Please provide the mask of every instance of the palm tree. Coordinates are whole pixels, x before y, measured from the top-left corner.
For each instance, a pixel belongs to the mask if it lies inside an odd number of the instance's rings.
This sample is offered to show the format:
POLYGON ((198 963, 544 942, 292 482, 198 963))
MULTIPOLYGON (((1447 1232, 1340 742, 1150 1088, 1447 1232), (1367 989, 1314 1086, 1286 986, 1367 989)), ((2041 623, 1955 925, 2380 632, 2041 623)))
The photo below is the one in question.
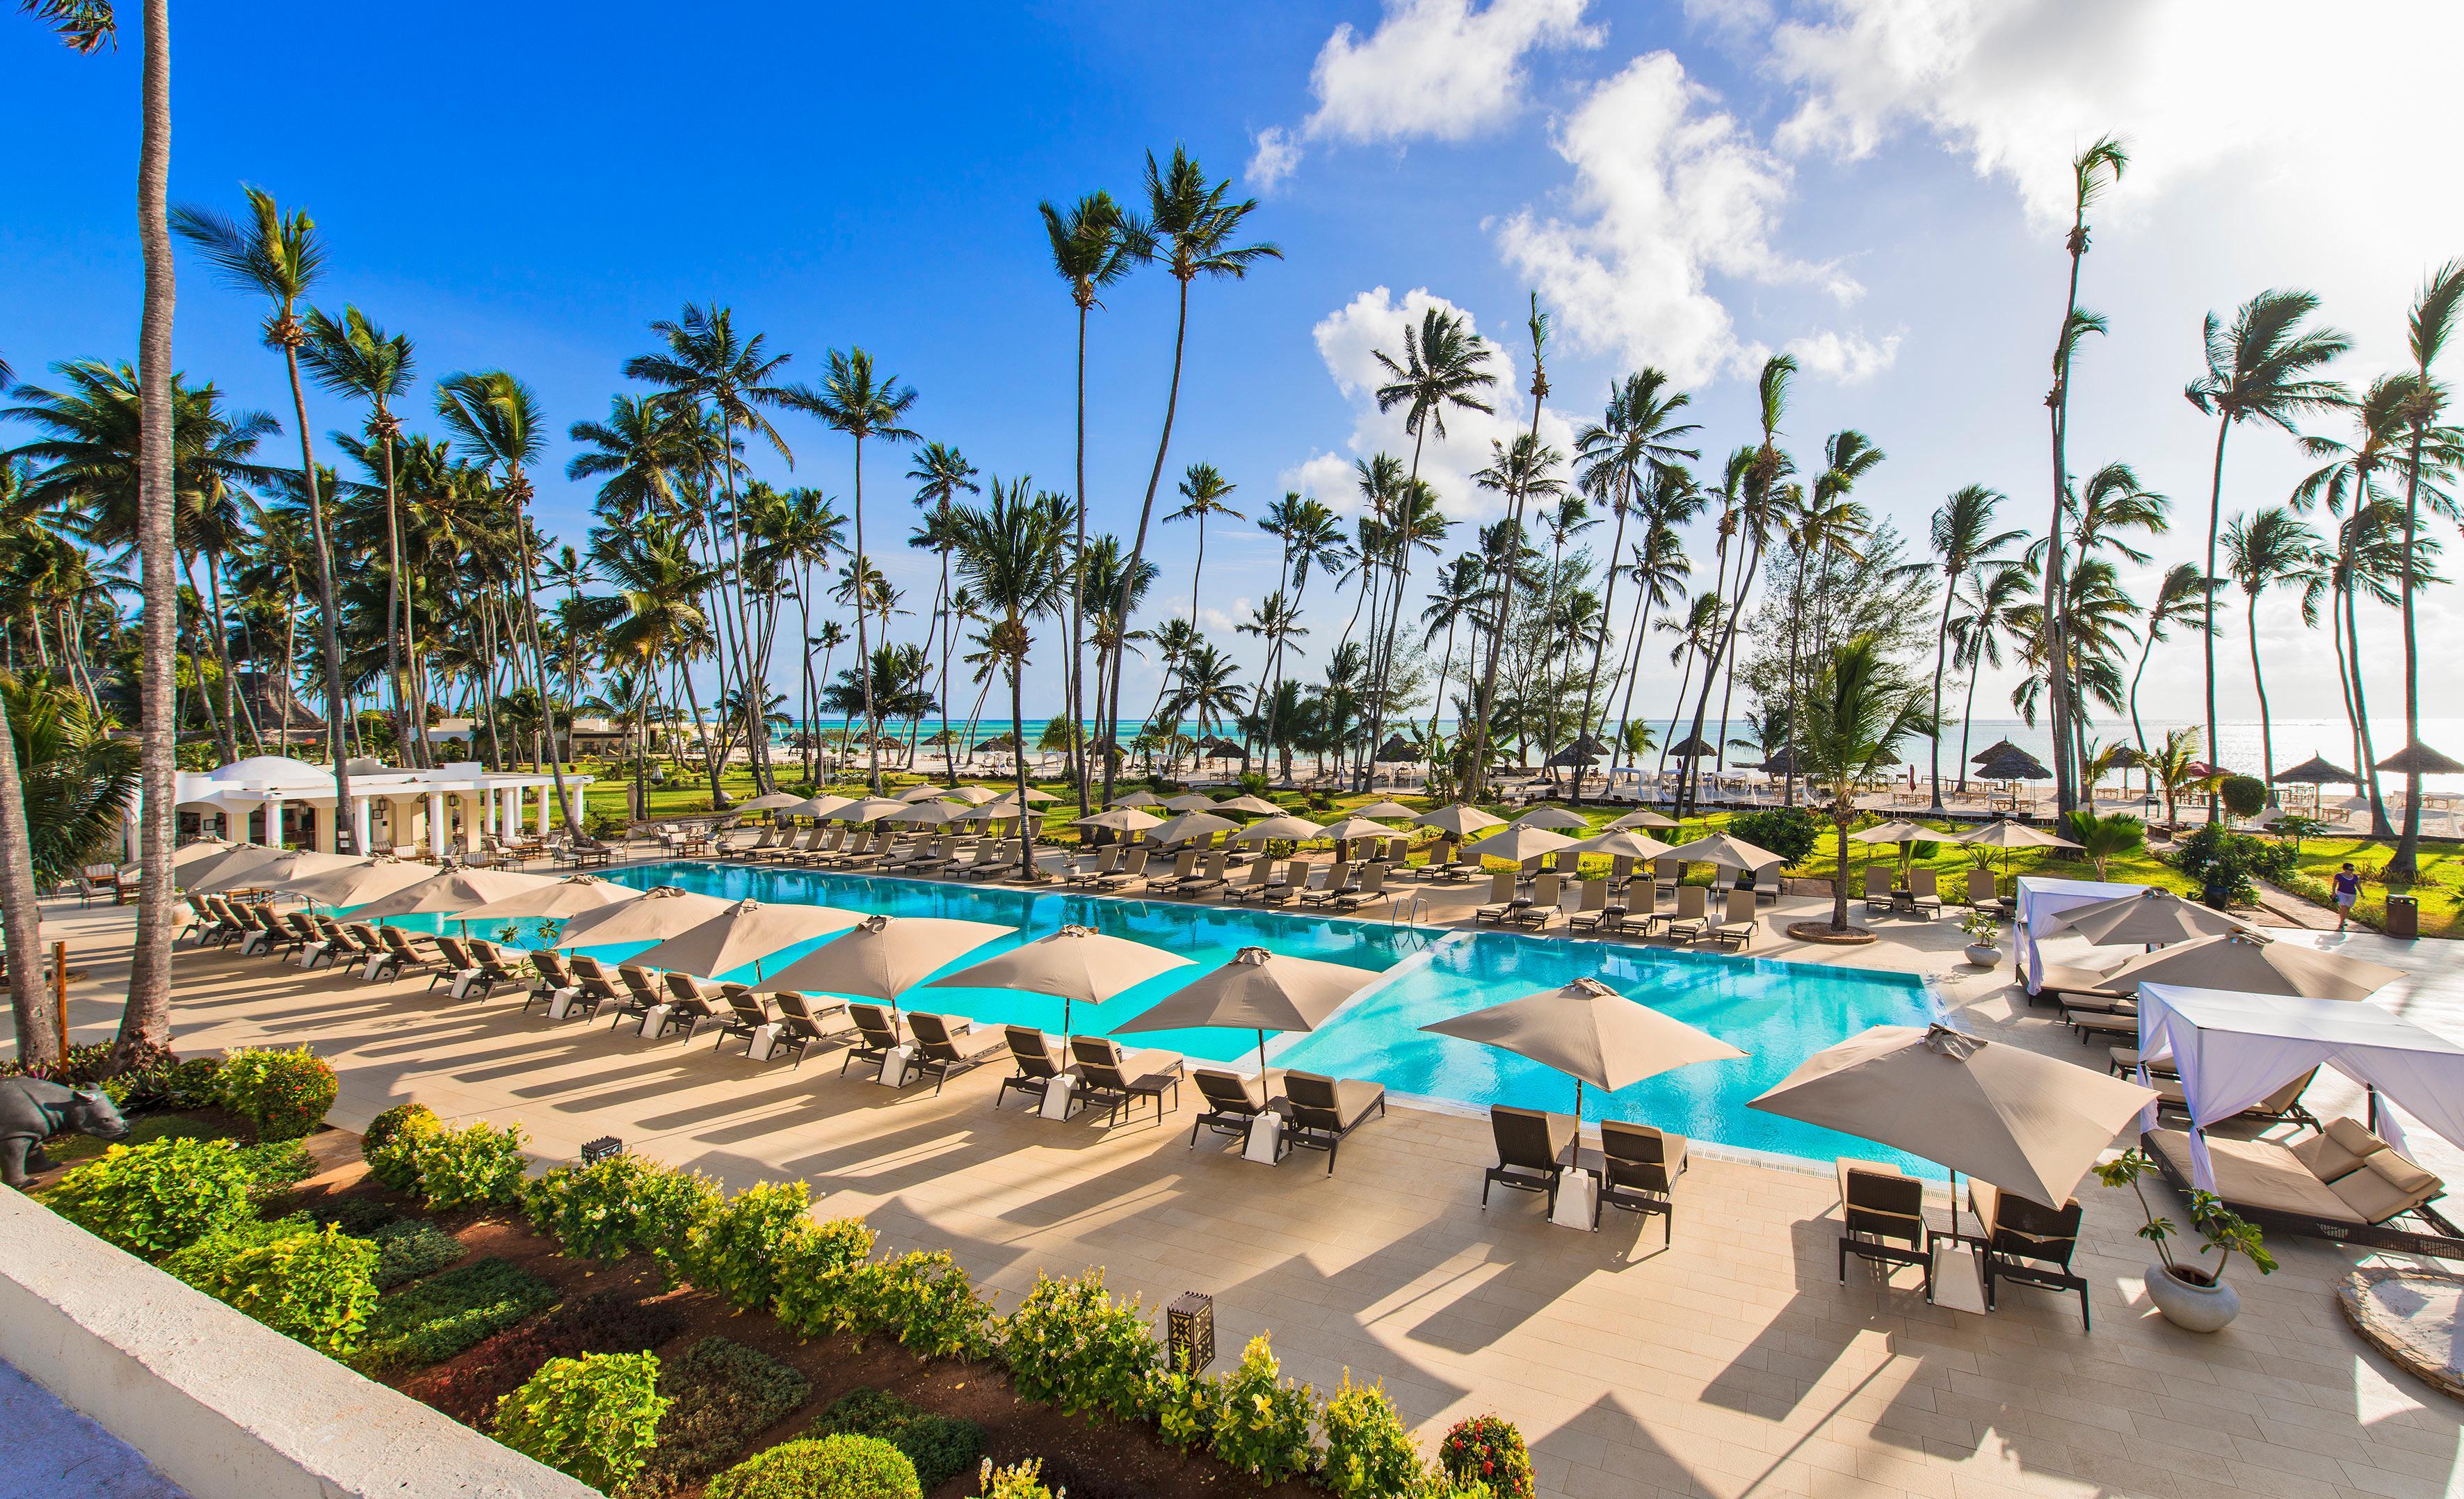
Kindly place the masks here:
POLYGON ((1194 630, 1198 624, 1199 587, 1203 570, 1206 520, 1209 516, 1223 516, 1239 521, 1247 518, 1226 502, 1238 487, 1223 478, 1211 463, 1191 463, 1177 488, 1184 503, 1165 517, 1166 523, 1191 518, 1197 521, 1197 540, 1192 578, 1191 626, 1194 630))
POLYGON ((264 327, 266 342, 282 350, 291 390, 300 452, 301 485, 307 500, 318 588, 320 655, 327 708, 327 751, 336 781, 336 846, 356 849, 345 809, 353 805, 344 734, 348 706, 339 638, 329 537, 305 408, 299 351, 308 335, 297 308, 322 272, 325 252, 305 210, 283 216, 271 193, 247 186, 248 217, 245 223, 196 206, 184 205, 171 215, 175 230, 198 248, 234 288, 264 296, 272 308, 264 327))
POLYGON ((2029 573, 2019 565, 1988 563, 1965 576, 1956 600, 1966 612, 1952 615, 1947 626, 1954 647, 1953 666, 1969 674, 1963 716, 1958 792, 1966 793, 1969 763, 1969 726, 1972 724, 1975 689, 1984 668, 2001 669, 2003 645, 2019 637, 2017 615, 2029 594, 2029 573))
MULTIPOLYGON (((1697 424, 1674 422, 1675 413, 1691 403, 1685 392, 1668 389, 1668 376, 1653 366, 1630 374, 1621 386, 1614 386, 1602 422, 1577 433, 1576 459, 1583 467, 1581 481, 1587 491, 1607 500, 1617 519, 1610 548, 1606 593, 1601 606, 1604 620, 1613 610, 1627 517, 1659 481, 1659 474, 1678 460, 1699 458, 1699 450, 1677 447, 1676 440, 1699 430, 1697 424)), ((1593 706, 1608 630, 1600 631, 1586 684, 1584 709, 1574 730, 1577 740, 1593 731, 1593 706)), ((1571 800, 1579 806, 1587 759, 1575 764, 1571 800)))
MULTIPOLYGON (((1028 626, 1035 617, 1058 610, 1063 594, 1063 562, 1068 543, 1068 523, 1063 503, 1048 496, 1030 496, 1030 481, 1023 474, 1006 488, 996 478, 983 508, 962 507, 954 516, 959 571, 978 591, 994 617, 987 643, 1001 664, 1009 682, 1017 797, 1024 805, 1026 783, 1022 679, 1032 642, 1028 626)), ((1032 869, 1033 838, 1023 839, 1022 875, 1032 869)))
MULTIPOLYGON (((2185 397, 2198 411, 2218 419, 2204 574, 2215 578, 2221 524, 2221 489, 2226 440, 2234 424, 2254 420, 2270 423, 2296 436, 2292 419, 2300 414, 2333 407, 2347 399, 2341 385, 2311 373, 2348 350, 2351 340, 2334 329, 2304 329, 2299 325, 2317 309, 2319 299, 2307 291, 2266 290, 2243 305, 2228 328, 2211 312, 2203 323, 2206 374, 2185 387, 2185 397)), ((2218 745, 2212 596, 2211 592, 2203 613, 2207 742, 2218 745)))
MULTIPOLYGON (((506 371, 493 370, 449 375, 438 383, 435 409, 442 424, 491 468, 501 468, 501 488, 511 506, 526 631, 547 742, 553 747, 556 738, 546 655, 539 638, 536 599, 536 533, 526 515, 532 489, 526 471, 544 453, 546 430, 532 388, 506 371)), ((550 765, 558 807, 569 836, 582 836, 579 814, 563 780, 561 757, 550 752, 550 765)))
MULTIPOLYGON (((2453 330, 2459 302, 2464 302, 2464 261, 2450 261, 2433 272, 2419 293, 2408 319, 2408 346, 2413 362, 2412 399, 2406 413, 2408 431, 2403 544, 2409 557, 2417 542, 2422 476, 2426 457, 2454 457, 2452 441, 2443 441, 2426 455, 2427 441, 2444 409, 2446 390, 2431 374, 2453 330)), ((2422 774, 2420 767, 2418 665, 2412 568, 2406 568, 2401 594, 2404 649, 2407 750, 2413 762, 2407 772, 2408 796, 2403 832, 2386 870, 2388 879, 2409 882, 2415 877, 2419 844, 2422 774)), ((2451 519, 2456 516, 2452 502, 2441 511, 2451 519)))
POLYGON ((2252 518, 2236 517, 2224 534, 2228 575, 2246 594, 2247 636, 2262 727, 2263 773, 2272 805, 2275 793, 2271 715, 2257 643, 2257 612, 2262 594, 2278 584, 2293 584, 2301 587, 2301 609, 2304 627, 2316 628, 2319 603, 2331 580, 2321 560, 2319 535, 2283 507, 2270 507, 2252 518))
MULTIPOLYGON (((1551 320, 1539 307, 1536 291, 1529 294, 1527 328, 1532 348, 1532 377, 1527 388, 1533 404, 1530 426, 1510 449, 1492 443, 1493 452, 1500 460, 1512 453, 1529 460, 1498 474, 1499 483, 1475 475, 1476 483, 1504 490, 1507 500, 1507 531, 1495 555, 1510 562, 1519 558, 1528 482, 1547 478, 1550 464, 1540 461, 1543 455, 1555 456, 1539 444, 1538 428, 1550 386, 1545 358, 1551 320)), ((1467 801, 1477 801, 1488 758, 1489 736, 1488 721, 1494 704, 1497 674, 1514 599, 1513 577, 1504 574, 1492 579, 1498 606, 1467 744, 1460 734, 1458 756, 1464 768, 1461 795, 1467 801)), ((1504 468, 1503 464, 1492 464, 1492 473, 1504 468)))
MULTIPOLYGON (((664 351, 627 359, 623 374, 661 387, 677 407, 718 421, 717 444, 712 455, 725 494, 731 543, 720 572, 735 587, 731 621, 724 632, 733 643, 742 701, 757 703, 768 700, 764 665, 752 648, 750 616, 743 583, 744 541, 741 512, 737 502, 736 476, 740 464, 734 433, 738 428, 762 438, 792 467, 793 454, 764 411, 789 405, 790 389, 778 384, 779 373, 793 356, 767 354, 765 334, 739 335, 734 326, 732 309, 686 304, 678 320, 654 320, 649 328, 666 345, 664 351)), ((764 792, 774 789, 769 767, 767 733, 751 724, 751 761, 758 786, 764 792)))
MULTIPOLYGON (((1283 252, 1270 241, 1240 246, 1233 243, 1258 204, 1254 199, 1231 201, 1229 179, 1209 186, 1199 164, 1177 143, 1167 169, 1148 152, 1144 178, 1150 211, 1145 231, 1136 236, 1133 251, 1140 260, 1160 262, 1177 282, 1177 310, 1174 359, 1162 429, 1121 585, 1125 589, 1144 563, 1143 548, 1170 444, 1185 354, 1190 286, 1199 277, 1243 279, 1249 268, 1265 259, 1280 259, 1283 252)), ((1107 741, 1117 736, 1122 652, 1132 607, 1125 592, 1115 598, 1113 606, 1122 628, 1112 646, 1110 694, 1103 715, 1102 735, 1107 741)), ((1115 777, 1114 759, 1107 755, 1101 800, 1110 803, 1115 777)))
POLYGON ((1643 536, 1634 546, 1624 571, 1636 585, 1637 594, 1622 671, 1624 681, 1618 743, 1621 747, 1632 735, 1634 694, 1641 674, 1643 650, 1651 626, 1651 613, 1683 597, 1693 567, 1678 527, 1700 517, 1707 498, 1688 470, 1677 465, 1656 466, 1642 497, 1643 536))
MULTIPOLYGON (((1086 617, 1086 384, 1088 314, 1102 304, 1096 293, 1126 276, 1147 250, 1146 231, 1121 209, 1106 191, 1097 190, 1065 210, 1048 200, 1039 204, 1056 272, 1068 285, 1077 319, 1075 478, 1071 582, 1070 656, 1066 697, 1071 721, 1083 728, 1086 708, 1082 694, 1086 617)), ((1069 761, 1082 817, 1089 811, 1086 759, 1073 732, 1069 761)))
POLYGON ((1885 656, 1876 637, 1860 634, 1837 646, 1810 687, 1795 732, 1797 755, 1811 786, 1819 785, 1827 795, 1837 846, 1831 931, 1848 932, 1848 833, 1860 813, 1856 800, 1864 783, 1898 761, 1900 740, 1931 730, 1925 704, 1925 687, 1885 656))
POLYGON ((1477 624, 1482 608, 1488 603, 1486 559, 1476 551, 1459 554, 1439 575, 1439 582, 1421 614, 1424 627, 1421 645, 1424 650, 1442 628, 1445 638, 1436 688, 1433 692, 1430 721, 1422 737, 1433 739, 1438 736, 1440 717, 1445 703, 1445 685, 1451 672, 1457 626, 1467 621, 1477 624))
MULTIPOLYGON (((1757 406, 1763 439, 1739 465, 1732 459, 1737 496, 1734 520, 1745 555, 1741 557, 1737 586, 1723 628, 1713 645, 1699 692, 1690 738, 1699 740, 1703 733, 1710 690, 1723 661, 1731 656, 1739 621, 1777 515, 1772 507, 1782 481, 1794 469, 1792 460, 1775 445, 1797 364, 1792 355, 1780 354, 1767 359, 1758 378, 1757 406)), ((1681 820, 1692 805, 1701 756, 1689 759, 1678 805, 1681 820)))
MULTIPOLYGON (((1494 408, 1477 393, 1495 384, 1495 376, 1485 369, 1492 351, 1463 316, 1448 308, 1427 307, 1418 330, 1406 325, 1404 358, 1399 363, 1382 350, 1372 352, 1391 379, 1374 391, 1380 411, 1406 407, 1405 430, 1414 437, 1413 453, 1404 490, 1407 495, 1419 490, 1419 473, 1427 436, 1432 430, 1443 441, 1447 408, 1491 413, 1494 408)), ((1366 740, 1374 749, 1381 738, 1395 633, 1399 627, 1404 584, 1410 573, 1409 538, 1396 554, 1391 623, 1384 631, 1385 649, 1378 650, 1379 631, 1373 619, 1369 720, 1366 740)))
MULTIPOLYGON (((2067 415, 2073 356, 2085 334, 2104 332, 2103 320, 2079 307, 2079 289, 2081 262, 2090 246, 2086 210, 2106 186, 2120 183, 2129 161, 2123 142, 2106 134, 2074 157, 2074 220, 2065 240, 2069 263, 2065 311, 2053 360, 2053 386, 2046 399, 2052 436, 2053 497, 2043 571, 2041 609, 2059 630, 2057 601, 2064 585, 2061 537, 2071 496, 2067 455, 2067 415)), ((2073 798, 2066 716, 2067 692, 2054 694, 2053 725, 2057 808, 2069 812, 2073 798)), ((2058 662, 2068 657, 2061 641, 2050 642, 2050 656, 2058 662)))
POLYGON ((1931 518, 1931 543, 1945 577, 1945 598, 1937 640, 1937 659, 1933 675, 1932 711, 1935 726, 1931 738, 1931 810, 1938 813, 1944 809, 1939 762, 1943 679, 1948 647, 1950 615, 1959 584, 2002 548, 2020 539, 2025 533, 2016 529, 1991 534, 1996 507, 2006 496, 1987 486, 1969 484, 1952 493, 1931 518))
POLYGON ((2138 623, 2143 653, 2131 678, 2128 700, 2134 742, 2144 761, 2150 753, 2137 705, 2137 691, 2153 647, 2167 639, 2168 630, 2177 626, 2193 631, 2206 629, 2209 611, 2207 595, 2212 591, 2216 582, 2203 578, 2196 565, 2186 562, 2173 564, 2162 578, 2155 595, 2138 623))
POLYGON ((405 706, 402 636, 396 629, 403 600, 401 540, 394 456, 401 427, 390 405, 409 390, 413 368, 412 345, 407 335, 387 336, 356 306, 347 306, 341 320, 316 309, 310 311, 300 358, 327 392, 364 400, 370 408, 363 430, 378 447, 384 490, 386 537, 385 671, 392 696, 392 714, 398 745, 411 742, 405 706))
MULTIPOLYGON (((955 540, 951 521, 956 496, 980 492, 975 479, 978 470, 957 450, 937 441, 923 443, 907 476, 919 484, 913 503, 932 512, 933 522, 927 524, 940 561, 940 577, 935 605, 935 624, 939 637, 939 695, 947 697, 951 628, 949 605, 951 588, 950 564, 955 540)), ((945 753, 944 760, 949 785, 957 786, 956 758, 945 753)))
MULTIPOLYGON (((849 436, 853 445, 853 503, 854 550, 849 562, 852 577, 864 578, 869 566, 865 541, 862 484, 862 452, 867 437, 897 445, 916 441, 917 434, 901 424, 917 398, 914 387, 899 385, 895 376, 876 376, 871 356, 861 347, 829 353, 827 372, 820 387, 797 386, 785 393, 784 399, 820 418, 825 424, 849 436)), ((866 703, 869 788, 877 795, 882 788, 878 745, 879 720, 872 698, 873 674, 862 672, 866 703)), ((857 656, 861 662, 870 658, 865 608, 856 609, 857 656)))
POLYGON ((2211 791, 2223 779, 2222 773, 2196 769, 2202 732, 2193 726, 2168 731, 2160 746, 2151 758, 2147 768, 2164 795, 2167 826, 2177 825, 2177 798, 2184 792, 2204 789, 2211 791))

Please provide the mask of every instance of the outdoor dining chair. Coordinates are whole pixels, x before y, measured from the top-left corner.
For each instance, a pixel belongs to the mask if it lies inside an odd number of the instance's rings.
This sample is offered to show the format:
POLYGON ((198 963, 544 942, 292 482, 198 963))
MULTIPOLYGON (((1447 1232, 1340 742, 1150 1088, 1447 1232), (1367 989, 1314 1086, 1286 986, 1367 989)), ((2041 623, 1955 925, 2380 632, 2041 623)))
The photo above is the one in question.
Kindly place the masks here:
POLYGON ((1551 1213, 1562 1174, 1570 1165, 1578 1132, 1577 1121, 1571 1115, 1503 1105, 1491 1105, 1490 1115, 1499 1162, 1485 1171, 1481 1206, 1486 1210, 1491 1186, 1504 1186, 1514 1190, 1543 1193, 1551 1213))

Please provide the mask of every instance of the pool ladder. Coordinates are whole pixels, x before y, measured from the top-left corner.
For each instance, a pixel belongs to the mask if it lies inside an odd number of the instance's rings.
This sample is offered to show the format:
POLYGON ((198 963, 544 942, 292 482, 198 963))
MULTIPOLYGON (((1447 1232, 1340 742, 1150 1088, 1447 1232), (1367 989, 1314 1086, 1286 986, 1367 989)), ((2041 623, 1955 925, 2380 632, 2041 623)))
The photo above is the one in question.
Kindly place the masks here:
POLYGON ((1389 904, 1389 919, 1390 927, 1399 924, 1407 924, 1417 929, 1426 915, 1425 894, 1415 893, 1408 906, 1398 901, 1389 904))

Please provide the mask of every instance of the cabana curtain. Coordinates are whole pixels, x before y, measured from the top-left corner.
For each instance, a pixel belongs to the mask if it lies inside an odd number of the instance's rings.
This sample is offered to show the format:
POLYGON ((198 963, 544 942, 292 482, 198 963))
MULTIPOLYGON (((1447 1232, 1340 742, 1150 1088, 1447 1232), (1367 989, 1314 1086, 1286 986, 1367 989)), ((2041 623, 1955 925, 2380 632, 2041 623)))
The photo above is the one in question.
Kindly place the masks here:
POLYGON ((2039 991, 2045 964, 2039 947, 2039 938, 2051 930, 2054 919, 2067 910, 2106 899, 2138 893, 2148 888, 2138 884, 2081 881, 2025 875, 2018 877, 2015 907, 2016 959, 2030 995, 2039 991))

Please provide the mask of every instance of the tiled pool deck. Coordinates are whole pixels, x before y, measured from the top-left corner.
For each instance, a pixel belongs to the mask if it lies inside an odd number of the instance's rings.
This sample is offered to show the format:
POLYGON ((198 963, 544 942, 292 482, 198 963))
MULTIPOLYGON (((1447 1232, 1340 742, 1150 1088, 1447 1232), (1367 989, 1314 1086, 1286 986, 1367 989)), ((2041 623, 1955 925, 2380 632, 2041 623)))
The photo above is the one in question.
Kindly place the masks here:
MULTIPOLYGON (((894 1246, 945 1245, 989 1285, 1015 1295, 1039 1271, 1106 1267, 1114 1285, 1158 1302, 1189 1288, 1216 1292, 1224 1346, 1269 1329, 1290 1373, 1316 1382, 1378 1378, 1425 1432, 1480 1410, 1507 1414, 1530 1437, 1544 1493, 1579 1496, 1814 1494, 2451 1495, 2464 1487, 2464 1410, 2371 1354, 2341 1320, 2333 1289, 2360 1256, 2318 1242, 2280 1240, 2276 1276, 2236 1276, 2248 1310, 2226 1334, 2198 1338, 2156 1318, 2139 1283, 2146 1260, 2122 1202, 2091 1189, 2082 1268, 2094 1283, 2095 1331, 2081 1333, 2075 1299, 2013 1288, 1991 1317, 1927 1307, 1910 1271, 1883 1288, 1860 1266, 1835 1279, 1836 1197, 1828 1173, 1705 1158, 1681 1181, 1675 1237, 1613 1211, 1597 1236, 1547 1226, 1536 1199, 1507 1193, 1483 1213, 1479 1173, 1495 1158, 1484 1120, 1405 1108, 1347 1141, 1336 1179, 1305 1155, 1272 1171, 1188 1142, 1188 1103, 1160 1129, 1051 1123, 991 1105, 1001 1065, 959 1076, 938 1096, 889 1093, 817 1052, 800 1070, 517 1014, 517 999, 454 1003, 410 981, 386 983, 183 949, 174 1019, 183 1049, 307 1044, 334 1060, 343 1083, 335 1121, 349 1127, 413 1096, 450 1116, 519 1121, 550 1157, 599 1135, 739 1184, 769 1176, 809 1179, 830 1213, 864 1212, 894 1246)), ((1948 922, 1904 927, 1850 960, 1937 975, 1941 995, 1977 1031, 2084 1062, 2093 1059, 1996 976, 1957 969, 1958 932, 1948 922)), ((52 903, 45 919, 90 976, 72 992, 73 1021, 98 1038, 116 1018, 130 914, 52 903)), ((2453 1034, 2464 1034, 2464 986, 2440 942, 2413 948, 2358 937, 2351 948, 2421 971, 2381 998, 2453 1034)), ((1817 956, 1767 938, 1757 951, 1817 956)), ((2464 1162, 2429 1161, 2462 1181, 2464 1162)))

